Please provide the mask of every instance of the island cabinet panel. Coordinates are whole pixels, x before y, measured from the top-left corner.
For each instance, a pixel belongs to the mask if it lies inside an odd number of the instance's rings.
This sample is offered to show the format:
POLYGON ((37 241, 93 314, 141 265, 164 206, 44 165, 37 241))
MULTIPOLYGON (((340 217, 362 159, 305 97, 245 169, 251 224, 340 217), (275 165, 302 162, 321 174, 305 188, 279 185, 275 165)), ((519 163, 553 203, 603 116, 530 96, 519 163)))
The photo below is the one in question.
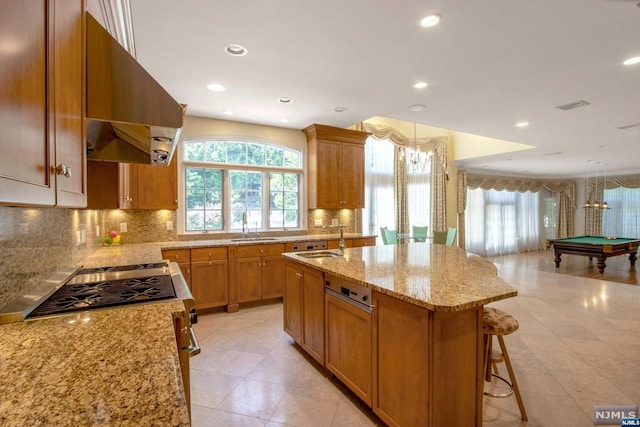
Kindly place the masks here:
POLYGON ((324 280, 321 272, 290 262, 285 262, 285 271, 284 314, 284 329, 302 348, 320 364, 324 365, 324 280))
POLYGON ((299 345, 302 341, 303 303, 302 282, 302 278, 299 266, 294 264, 285 262, 285 283, 283 311, 284 317, 284 329, 299 345))
POLYGON ((192 292, 195 302, 196 308, 201 309, 213 308, 226 306, 229 301, 228 270, 227 247, 220 247, 218 248, 200 248, 191 250, 191 276, 192 292))
POLYGON ((376 244, 376 237, 372 237, 368 238, 357 238, 352 240, 352 247, 356 247, 375 246, 376 244))
POLYGON ((351 209, 364 207, 364 145, 369 133, 315 124, 303 129, 308 141, 308 204, 310 209, 322 208, 329 209, 351 209))
POLYGON ((429 399, 429 369, 431 361, 429 347, 430 342, 429 311, 389 296, 373 291, 373 304, 375 308, 373 312, 372 340, 373 352, 373 384, 372 409, 388 426, 427 426, 429 399))
POLYGON ((427 310, 398 299, 374 291, 373 296, 375 308, 373 316, 373 411, 389 426, 404 426, 409 425, 432 426, 452 425, 481 426, 482 419, 482 307, 456 312, 440 312, 427 310))
POLYGON ((346 303, 332 295, 325 294, 325 366, 331 372, 369 406, 372 406, 372 334, 372 317, 370 313, 346 303))

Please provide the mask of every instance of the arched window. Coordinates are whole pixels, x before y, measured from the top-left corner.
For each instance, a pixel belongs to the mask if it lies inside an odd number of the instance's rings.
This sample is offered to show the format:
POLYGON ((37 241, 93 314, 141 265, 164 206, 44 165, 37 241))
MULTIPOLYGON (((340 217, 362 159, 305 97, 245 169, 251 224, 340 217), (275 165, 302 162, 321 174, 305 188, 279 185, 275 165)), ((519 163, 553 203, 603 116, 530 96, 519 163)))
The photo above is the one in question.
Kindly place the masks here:
POLYGON ((253 231, 301 227, 302 173, 302 152, 263 142, 236 140, 207 139, 185 141, 182 153, 181 178, 184 182, 184 209, 179 209, 181 232, 185 233, 253 231))

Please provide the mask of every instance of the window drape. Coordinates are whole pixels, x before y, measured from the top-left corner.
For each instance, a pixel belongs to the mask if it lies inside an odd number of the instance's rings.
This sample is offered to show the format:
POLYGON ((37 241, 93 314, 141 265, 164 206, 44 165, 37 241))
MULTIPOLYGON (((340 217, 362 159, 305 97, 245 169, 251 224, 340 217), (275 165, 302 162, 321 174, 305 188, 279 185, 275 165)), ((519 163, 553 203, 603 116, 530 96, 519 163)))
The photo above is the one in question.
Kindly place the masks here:
POLYGON ((467 239, 465 238, 466 226, 465 222, 467 219, 465 213, 468 201, 467 189, 474 189, 481 188, 485 190, 493 189, 499 191, 504 190, 514 192, 537 192, 544 188, 555 194, 555 237, 560 238, 573 236, 575 227, 576 193, 576 185, 574 181, 570 180, 556 181, 530 180, 518 178, 488 176, 469 174, 464 171, 458 170, 458 198, 457 203, 458 211, 460 244, 464 246, 467 239))
POLYGON ((585 209, 585 219, 590 221, 588 230, 594 235, 600 235, 633 238, 640 238, 640 176, 624 176, 601 178, 588 181, 587 190, 587 198, 591 197, 592 201, 597 200, 608 203, 610 209, 604 210, 585 209), (598 222, 598 217, 600 221, 600 228, 598 222))
MULTIPOLYGON (((425 138, 410 138, 393 128, 369 122, 361 122, 359 130, 369 132, 373 138, 380 140, 388 139, 397 147, 395 151, 396 167, 400 166, 400 149, 408 148, 432 154, 431 167, 429 176, 430 204, 430 224, 415 224, 419 225, 428 225, 430 231, 442 231, 447 229, 446 216, 446 191, 447 171, 447 145, 448 137, 444 136, 425 138)), ((400 188, 402 181, 398 181, 398 187, 401 197, 395 200, 399 223, 397 229, 401 232, 409 232, 409 220, 402 214, 406 208, 402 207, 407 205, 402 198, 402 191, 407 191, 400 188)))

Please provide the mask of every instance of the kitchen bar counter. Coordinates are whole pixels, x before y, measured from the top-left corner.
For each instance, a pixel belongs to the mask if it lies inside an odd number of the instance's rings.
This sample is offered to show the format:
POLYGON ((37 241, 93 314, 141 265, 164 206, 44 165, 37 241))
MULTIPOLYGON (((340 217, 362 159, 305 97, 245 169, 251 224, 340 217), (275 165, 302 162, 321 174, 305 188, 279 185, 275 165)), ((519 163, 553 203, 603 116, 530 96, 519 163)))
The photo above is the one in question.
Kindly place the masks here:
POLYGON ((0 425, 12 426, 27 425, 84 426, 97 425, 138 426, 142 425, 189 426, 189 417, 181 376, 171 313, 185 311, 182 302, 173 301, 124 306, 116 308, 95 310, 45 319, 1 325, 0 358, 0 396, 0 425))
POLYGON ((470 254, 455 246, 436 245, 421 243, 391 245, 346 249, 343 257, 307 258, 290 253, 284 255, 297 262, 311 267, 352 281, 374 290, 433 311, 458 311, 485 305, 490 302, 516 296, 517 291, 498 277, 496 268, 488 261, 476 255, 470 254))

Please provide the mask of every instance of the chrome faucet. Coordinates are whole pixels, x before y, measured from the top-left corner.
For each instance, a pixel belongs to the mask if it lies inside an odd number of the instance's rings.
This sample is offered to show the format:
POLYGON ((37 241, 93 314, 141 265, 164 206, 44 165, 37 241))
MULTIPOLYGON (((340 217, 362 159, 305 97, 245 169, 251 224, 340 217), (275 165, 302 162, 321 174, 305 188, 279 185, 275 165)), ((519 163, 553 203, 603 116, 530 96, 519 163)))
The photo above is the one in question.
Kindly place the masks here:
POLYGON ((246 209, 242 214, 242 233, 244 234, 248 232, 247 219, 247 214, 246 209))
POLYGON ((340 234, 340 238, 338 248, 339 253, 342 254, 343 254, 346 247, 346 245, 343 234, 345 226, 343 225, 339 225, 340 234))

